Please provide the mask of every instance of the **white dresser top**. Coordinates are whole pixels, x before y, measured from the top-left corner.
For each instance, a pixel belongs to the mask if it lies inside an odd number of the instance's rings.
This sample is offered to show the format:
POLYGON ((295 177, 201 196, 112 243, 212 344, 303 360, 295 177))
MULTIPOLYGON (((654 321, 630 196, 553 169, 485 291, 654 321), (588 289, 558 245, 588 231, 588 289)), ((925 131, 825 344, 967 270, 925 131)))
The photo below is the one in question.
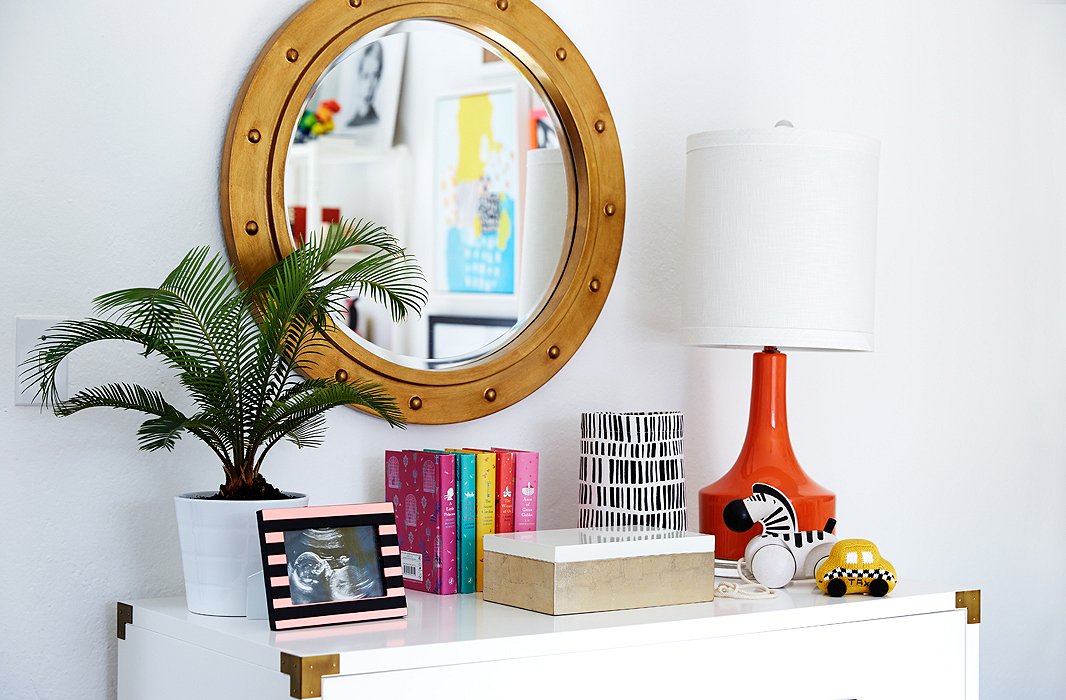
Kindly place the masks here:
POLYGON ((888 597, 878 599, 861 596, 828 598, 809 583, 792 585, 780 591, 776 600, 746 601, 718 598, 714 602, 555 617, 483 601, 480 594, 443 596, 407 591, 408 613, 406 618, 303 630, 271 632, 266 620, 212 617, 188 613, 183 597, 133 601, 133 625, 272 669, 278 669, 280 651, 299 657, 339 654, 341 673, 352 674, 590 650, 613 648, 761 632, 955 610, 957 589, 902 581, 888 597))

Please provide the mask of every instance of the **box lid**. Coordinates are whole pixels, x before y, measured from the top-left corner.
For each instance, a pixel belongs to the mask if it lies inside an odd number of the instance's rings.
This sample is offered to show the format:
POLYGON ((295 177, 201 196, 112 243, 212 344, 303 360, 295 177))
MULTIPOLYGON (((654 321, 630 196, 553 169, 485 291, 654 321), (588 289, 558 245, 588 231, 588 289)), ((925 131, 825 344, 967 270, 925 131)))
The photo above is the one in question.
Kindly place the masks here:
POLYGON ((585 528, 535 531, 490 535, 484 536, 484 550, 524 558, 556 563, 661 555, 668 554, 709 553, 714 551, 714 536, 688 532, 674 531, 642 526, 631 526, 622 528, 585 528))

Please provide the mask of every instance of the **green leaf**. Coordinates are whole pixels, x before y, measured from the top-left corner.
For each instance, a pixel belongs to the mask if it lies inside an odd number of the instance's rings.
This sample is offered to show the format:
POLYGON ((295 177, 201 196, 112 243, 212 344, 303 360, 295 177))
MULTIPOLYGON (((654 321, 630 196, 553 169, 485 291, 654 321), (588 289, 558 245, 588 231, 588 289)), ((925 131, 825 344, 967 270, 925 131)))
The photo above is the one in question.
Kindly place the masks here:
POLYGON ((331 313, 341 309, 343 301, 354 292, 381 302, 397 322, 421 310, 427 300, 423 274, 396 239, 379 226, 360 221, 337 223, 267 270, 242 291, 228 261, 205 246, 190 251, 158 287, 134 287, 100 295, 94 301, 99 318, 63 322, 50 329, 23 366, 23 384, 37 387, 37 393, 57 415, 69 415, 87 408, 106 407, 140 411, 150 416, 137 431, 142 450, 172 449, 185 432, 206 442, 219 457, 229 479, 256 473, 269 449, 283 438, 305 448, 320 445, 326 427, 323 412, 344 404, 362 407, 401 428, 403 417, 395 400, 379 385, 359 379, 344 384, 328 379, 300 380, 295 372, 310 370, 328 345, 324 330, 332 325, 331 313), (138 345, 146 356, 159 356, 177 375, 180 384, 195 406, 195 414, 187 417, 156 392, 136 385, 116 383, 84 390, 61 402, 54 379, 60 362, 82 346, 106 340, 120 340, 138 345), (330 268, 337 255, 354 247, 369 251, 363 258, 339 271, 330 268))

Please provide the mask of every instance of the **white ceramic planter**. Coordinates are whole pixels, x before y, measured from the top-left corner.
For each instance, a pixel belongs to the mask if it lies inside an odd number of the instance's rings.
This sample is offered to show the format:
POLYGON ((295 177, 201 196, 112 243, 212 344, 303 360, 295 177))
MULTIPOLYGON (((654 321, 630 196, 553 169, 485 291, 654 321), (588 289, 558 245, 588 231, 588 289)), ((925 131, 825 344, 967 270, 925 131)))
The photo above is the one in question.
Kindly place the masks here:
POLYGON ((307 506, 308 497, 302 494, 292 494, 295 498, 280 500, 234 501, 207 499, 211 492, 195 492, 175 496, 175 503, 181 548, 188 610, 195 613, 222 616, 244 616, 246 612, 247 577, 262 569, 256 514, 260 509, 307 506))

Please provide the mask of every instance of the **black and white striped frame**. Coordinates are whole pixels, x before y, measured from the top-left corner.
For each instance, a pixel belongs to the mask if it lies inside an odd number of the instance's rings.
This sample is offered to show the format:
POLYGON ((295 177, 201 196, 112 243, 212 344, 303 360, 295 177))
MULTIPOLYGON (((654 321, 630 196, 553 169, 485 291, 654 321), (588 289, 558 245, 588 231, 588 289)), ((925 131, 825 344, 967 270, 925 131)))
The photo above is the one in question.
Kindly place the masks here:
POLYGON ((401 569, 396 525, 393 503, 384 503, 269 509, 262 510, 257 513, 269 621, 272 631, 340 624, 406 616, 407 609, 401 569), (285 532, 319 528, 337 528, 375 526, 377 530, 378 561, 382 570, 385 595, 373 598, 295 605, 292 600, 284 538, 285 532))

